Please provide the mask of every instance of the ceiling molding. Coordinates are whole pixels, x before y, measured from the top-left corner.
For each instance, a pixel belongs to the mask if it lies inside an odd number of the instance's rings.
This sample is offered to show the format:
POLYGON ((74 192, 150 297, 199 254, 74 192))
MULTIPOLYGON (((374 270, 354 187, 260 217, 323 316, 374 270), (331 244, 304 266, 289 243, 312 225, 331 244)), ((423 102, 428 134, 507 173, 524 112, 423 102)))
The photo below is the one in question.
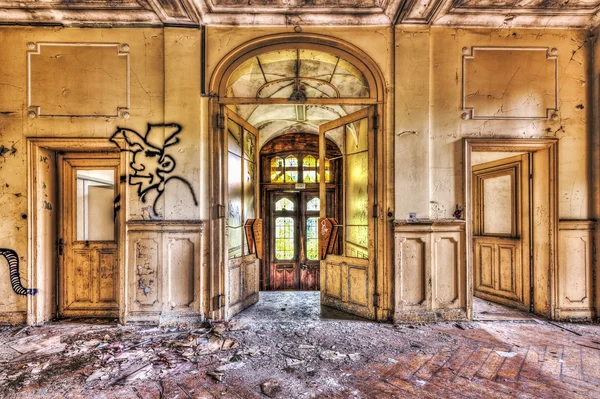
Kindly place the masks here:
POLYGON ((157 0, 43 0, 0 0, 0 24, 34 25, 89 26, 196 26, 204 25, 263 26, 379 26, 402 25, 511 28, 519 27, 544 28, 592 28, 600 25, 600 0, 571 0, 567 2, 556 0, 268 0, 157 0))

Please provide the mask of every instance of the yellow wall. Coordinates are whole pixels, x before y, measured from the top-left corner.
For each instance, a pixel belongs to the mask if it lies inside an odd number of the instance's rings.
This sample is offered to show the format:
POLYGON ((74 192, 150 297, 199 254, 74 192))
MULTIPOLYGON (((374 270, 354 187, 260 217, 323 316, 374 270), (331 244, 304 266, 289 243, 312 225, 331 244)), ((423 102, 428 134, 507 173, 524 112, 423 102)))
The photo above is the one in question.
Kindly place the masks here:
MULTIPOLYGON (((599 88, 600 48, 595 43, 594 89, 596 116, 594 129, 591 124, 590 80, 591 48, 586 30, 488 30, 437 28, 422 29, 381 27, 373 28, 309 27, 302 31, 333 36, 354 44, 371 57, 379 67, 385 80, 387 102, 385 120, 386 198, 394 219, 406 219, 409 212, 417 212, 420 218, 444 219, 451 217, 456 203, 464 205, 462 157, 462 137, 555 137, 559 139, 559 218, 564 219, 586 219, 600 216, 598 196, 599 174, 592 175, 591 161, 598 171, 599 88), (463 48, 474 46, 548 47, 558 49, 559 120, 462 120, 461 96, 463 48)), ((7 153, 0 160, 0 247, 15 249, 20 256, 23 281, 27 287, 27 220, 21 216, 28 213, 26 137, 110 137, 119 126, 145 133, 147 123, 180 123, 183 128, 177 148, 178 172, 192 184, 200 203, 199 207, 181 200, 181 193, 166 191, 160 204, 167 219, 208 219, 208 213, 208 99, 200 97, 201 57, 202 37, 199 29, 171 28, 127 28, 119 29, 2 27, 0 31, 0 145, 17 150, 14 154, 7 153), (27 44, 41 42, 113 43, 127 44, 130 57, 130 119, 102 117, 29 117, 27 105, 27 44)), ((208 81, 219 61, 238 46, 254 38, 282 32, 293 32, 293 28, 207 27, 206 76, 208 81)), ((25 311, 26 299, 13 294, 6 269, 1 269, 0 277, 0 312, 25 311)), ((66 66, 47 58, 45 65, 55 65, 57 76, 67 74, 70 80, 92 87, 86 80, 89 75, 75 64, 66 66)), ((86 104, 92 110, 98 97, 90 92, 78 97, 64 92, 56 104, 86 104)), ((128 187, 128 219, 142 219, 142 208, 152 202, 141 204, 134 190, 128 187)), ((114 87, 122 90, 124 82, 117 80, 114 87)), ((390 257, 385 266, 391 270, 392 262, 390 257)), ((43 49, 37 57, 49 56, 43 49)), ((98 68, 104 65, 99 58, 98 68)))

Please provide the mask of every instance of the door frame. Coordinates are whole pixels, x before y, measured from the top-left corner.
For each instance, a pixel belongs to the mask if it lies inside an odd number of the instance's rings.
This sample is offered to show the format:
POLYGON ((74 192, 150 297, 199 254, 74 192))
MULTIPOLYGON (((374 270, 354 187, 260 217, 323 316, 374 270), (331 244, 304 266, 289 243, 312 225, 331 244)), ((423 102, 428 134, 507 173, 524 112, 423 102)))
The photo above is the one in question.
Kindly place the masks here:
POLYGON ((49 152, 54 155, 53 166, 54 179, 45 187, 50 194, 50 204, 59 215, 58 192, 58 172, 55 159, 58 153, 71 152, 120 153, 119 174, 120 178, 118 191, 121 197, 121 207, 118 213, 119 273, 120 277, 119 288, 119 321, 123 323, 126 311, 125 290, 126 275, 125 258, 126 235, 125 231, 127 210, 126 186, 127 166, 127 152, 121 152, 117 146, 106 138, 64 138, 28 137, 27 142, 27 180, 28 193, 27 197, 28 209, 27 213, 28 227, 27 273, 29 286, 38 288, 38 295, 27 297, 27 324, 37 326, 53 319, 57 315, 58 279, 58 254, 55 240, 58 236, 58 224, 55 217, 54 222, 43 216, 47 209, 38 205, 47 197, 37 181, 43 168, 40 164, 41 154, 49 152))
MULTIPOLYGON (((548 209, 548 219, 545 227, 531 230, 531 240, 537 244, 547 247, 547 251, 540 251, 536 257, 530 256, 532 273, 529 278, 534 282, 531 295, 531 305, 534 313, 552 318, 556 315, 557 266, 558 258, 557 248, 558 244, 558 139, 549 138, 529 139, 501 138, 463 138, 464 189, 465 203, 466 237, 465 244, 466 251, 467 304, 467 313, 471 319, 473 315, 473 230, 472 175, 471 156, 472 152, 529 152, 533 160, 533 176, 530 196, 534 204, 531 211, 530 224, 535 225, 535 207, 542 205, 548 209), (546 170, 537 170, 536 165, 545 166, 546 170), (547 264, 547 267, 536 266, 547 264), (547 192, 543 192, 545 185, 547 192)), ((535 250, 533 245, 530 249, 532 255, 535 250)))
POLYGON ((262 36, 249 41, 235 48, 224 56, 215 67, 206 88, 202 88, 208 96, 207 117, 208 132, 211 136, 209 140, 209 187, 210 192, 209 215, 209 235, 211 239, 209 254, 210 273, 211 273, 209 292, 211 303, 209 317, 216 319, 225 319, 224 288, 226 278, 223 265, 224 226, 220 217, 222 206, 222 142, 218 139, 223 121, 220 112, 221 107, 230 104, 297 104, 284 98, 280 99, 240 98, 228 97, 226 87, 228 79, 243 62, 259 54, 282 49, 304 48, 322 51, 343 57, 363 72, 369 83, 370 90, 369 97, 361 98, 308 98, 304 104, 345 104, 375 106, 377 118, 375 129, 375 151, 378 157, 377 174, 379 181, 377 193, 379 215, 377 219, 377 227, 381 234, 376 248, 378 261, 378 279, 375 289, 381 299, 380 305, 376 310, 376 320, 390 320, 393 313, 393 269, 391 265, 392 255, 390 249, 393 243, 391 225, 384 220, 384 210, 392 206, 393 198, 384 194, 394 187, 387 168, 394 157, 388 144, 390 138, 385 133, 387 128, 388 106, 384 75, 376 62, 360 48, 339 38, 319 34, 305 33, 283 33, 262 36))

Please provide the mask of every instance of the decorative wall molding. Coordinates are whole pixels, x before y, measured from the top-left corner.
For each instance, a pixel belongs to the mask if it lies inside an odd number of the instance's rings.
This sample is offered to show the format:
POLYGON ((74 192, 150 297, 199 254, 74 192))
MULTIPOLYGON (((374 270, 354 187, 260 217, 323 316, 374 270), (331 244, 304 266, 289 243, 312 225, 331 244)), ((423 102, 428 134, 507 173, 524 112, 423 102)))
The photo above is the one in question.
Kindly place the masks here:
MULTIPOLYGON (((558 59, 556 49, 552 49, 543 47, 477 47, 475 46, 470 49, 466 47, 463 50, 462 73, 462 101, 463 119, 496 120, 539 120, 556 119, 556 113, 558 110, 558 59), (496 52, 500 54, 504 52, 526 52, 539 53, 545 61, 549 61, 554 65, 554 70, 552 74, 554 79, 552 92, 553 98, 543 112, 538 115, 490 115, 476 109, 468 99, 470 94, 474 94, 485 88, 479 87, 468 87, 469 77, 469 64, 476 62, 476 52, 496 52)), ((486 98, 490 99, 503 100, 508 89, 506 86, 500 98, 494 97, 488 93, 486 98)), ((519 104, 507 104, 501 103, 499 109, 503 111, 505 105, 511 107, 515 110, 519 109, 519 104)), ((517 69, 506 85, 510 84, 521 70, 517 69)), ((521 73, 527 73, 530 71, 525 70, 521 73)), ((497 63, 500 69, 501 64, 497 63)), ((536 81, 534 78, 529 81, 536 81)))
POLYGON ((434 16, 444 2, 443 0, 407 0, 399 15, 398 23, 416 25, 429 25, 431 22, 434 16))
POLYGON ((199 220, 182 221, 174 220, 129 220, 127 224, 128 258, 126 268, 126 309, 124 321, 150 322, 160 324, 166 324, 182 322, 199 322, 209 310, 207 299, 202 294, 205 289, 203 279, 207 272, 205 258, 207 242, 203 234, 204 222, 199 220))
POLYGON ((541 14, 550 16, 557 15, 591 15, 597 12, 600 8, 600 1, 596 0, 594 3, 581 1, 567 2, 546 2, 543 0, 537 0, 525 2, 521 0, 503 0, 502 2, 487 0, 489 1, 465 0, 454 0, 450 9, 450 13, 454 13, 473 14, 485 12, 498 13, 509 12, 512 14, 541 14))
MULTIPOLYGON (((122 117, 126 119, 129 117, 130 99, 130 62, 129 45, 125 43, 99 43, 39 42, 37 43, 29 43, 28 48, 32 51, 27 51, 27 100, 28 116, 33 117, 69 117, 92 118, 115 118, 122 117), (32 89, 34 76, 32 76, 32 64, 35 60, 35 56, 41 56, 44 48, 49 48, 51 47, 61 47, 70 49, 79 47, 84 48, 115 48, 115 57, 122 57, 126 60, 124 73, 125 77, 125 84, 122 90, 126 102, 120 105, 116 99, 114 113, 107 114, 71 113, 60 114, 56 113, 44 113, 42 105, 34 103, 35 94, 32 89)), ((54 98, 62 98, 67 94, 65 89, 60 93, 48 93, 47 87, 44 87, 45 94, 54 94, 54 98)), ((110 71, 105 71, 111 80, 110 71)), ((85 95, 82 93, 75 93, 74 96, 81 95, 85 95)), ((54 57, 58 58, 62 55, 58 54, 54 57)))
POLYGON ((468 297, 471 285, 465 264, 465 222, 458 220, 429 220, 407 221, 399 220, 394 222, 395 262, 395 295, 394 322, 403 322, 458 320, 465 320, 471 318, 468 297), (412 288, 406 284, 422 284, 423 288, 418 288, 416 292, 406 292, 412 288))
POLYGON ((559 248, 558 261, 558 306, 557 313, 559 319, 576 318, 593 318, 596 313, 592 292, 593 284, 593 244, 595 222, 591 220, 559 220, 559 248))

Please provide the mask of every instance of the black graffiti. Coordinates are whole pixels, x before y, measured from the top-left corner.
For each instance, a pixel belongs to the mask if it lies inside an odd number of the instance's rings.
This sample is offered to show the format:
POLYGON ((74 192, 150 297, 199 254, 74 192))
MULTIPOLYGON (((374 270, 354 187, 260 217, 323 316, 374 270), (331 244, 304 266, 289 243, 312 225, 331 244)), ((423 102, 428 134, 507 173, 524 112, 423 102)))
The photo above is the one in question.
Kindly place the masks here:
POLYGON ((166 153, 166 149, 179 143, 178 135, 182 128, 179 124, 149 124, 145 137, 133 130, 119 127, 109 140, 114 143, 123 151, 131 152, 133 157, 129 165, 133 172, 129 177, 129 184, 137 187, 137 193, 142 202, 146 203, 146 195, 150 192, 155 190, 158 194, 153 203, 152 207, 155 211, 157 202, 164 192, 168 182, 176 180, 184 184, 189 190, 192 196, 194 204, 198 206, 198 201, 191 184, 183 177, 172 175, 176 167, 176 161, 172 156, 166 153), (124 139, 129 147, 125 147, 120 139, 124 139), (171 132, 168 136, 167 131, 171 132))
POLYGON ((11 249, 0 249, 0 255, 4 257, 8 263, 10 274, 10 280, 13 290, 16 294, 24 296, 27 295, 34 295, 39 291, 35 288, 26 288, 22 285, 19 270, 19 259, 16 252, 11 249))

